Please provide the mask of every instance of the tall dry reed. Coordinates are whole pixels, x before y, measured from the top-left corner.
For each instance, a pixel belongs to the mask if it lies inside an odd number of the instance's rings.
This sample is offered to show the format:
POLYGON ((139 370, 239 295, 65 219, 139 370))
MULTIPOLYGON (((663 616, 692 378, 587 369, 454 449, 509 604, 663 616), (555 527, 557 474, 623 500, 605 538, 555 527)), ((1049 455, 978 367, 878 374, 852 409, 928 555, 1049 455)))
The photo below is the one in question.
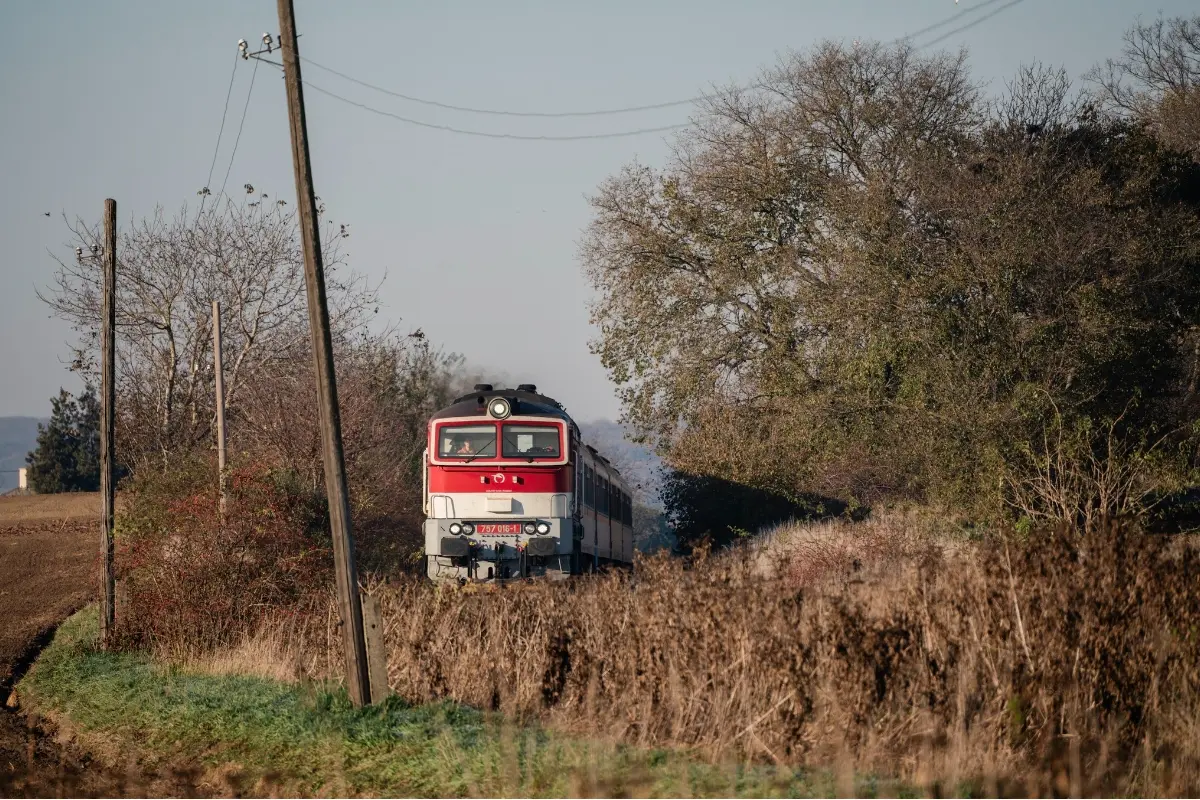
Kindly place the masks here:
MULTIPOLYGON (((570 732, 645 745, 694 747, 714 757, 738 757, 792 765, 850 764, 949 792, 969 784, 988 792, 1195 794, 1200 788, 1200 565, 1196 549, 1115 525, 1086 535, 1062 529, 1021 542, 1000 541, 956 549, 910 546, 897 553, 867 542, 864 559, 837 562, 828 581, 799 583, 794 568, 763 578, 760 552, 683 562, 662 558, 645 558, 634 572, 557 584, 515 584, 486 590, 447 588, 411 580, 376 589, 384 610, 390 685, 411 702, 448 698, 522 718, 536 718, 570 732), (890 569, 863 563, 872 553, 896 557, 890 569)), ((336 637, 324 636, 309 648, 333 647, 322 659, 337 674, 336 637)))

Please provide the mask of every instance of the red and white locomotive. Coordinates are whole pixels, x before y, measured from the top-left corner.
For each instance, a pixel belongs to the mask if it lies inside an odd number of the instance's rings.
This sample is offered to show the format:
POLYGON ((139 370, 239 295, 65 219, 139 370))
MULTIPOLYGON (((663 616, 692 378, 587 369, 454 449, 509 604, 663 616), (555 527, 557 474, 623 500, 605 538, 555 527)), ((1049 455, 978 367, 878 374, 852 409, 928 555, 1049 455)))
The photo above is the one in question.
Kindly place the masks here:
POLYGON ((578 428, 559 402, 538 393, 534 384, 522 384, 515 390, 494 390, 491 384, 477 384, 473 393, 461 397, 431 416, 423 467, 426 573, 432 580, 499 580, 532 576, 560 577, 594 570, 606 564, 629 564, 633 556, 632 507, 629 490, 617 470, 592 448, 582 442, 578 428))

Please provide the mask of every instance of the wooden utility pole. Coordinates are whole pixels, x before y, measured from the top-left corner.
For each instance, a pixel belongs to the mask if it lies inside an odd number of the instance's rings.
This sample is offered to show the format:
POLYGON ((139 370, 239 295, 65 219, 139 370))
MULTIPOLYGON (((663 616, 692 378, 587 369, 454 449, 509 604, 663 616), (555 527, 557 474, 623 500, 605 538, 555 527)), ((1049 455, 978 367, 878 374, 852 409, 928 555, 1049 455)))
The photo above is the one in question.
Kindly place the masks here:
POLYGON ((318 219, 308 143, 294 12, 292 0, 277 0, 281 54, 286 85, 291 140, 304 259, 308 306, 317 379, 324 472, 330 513, 340 614, 343 632, 349 696, 354 705, 361 706, 371 702, 367 656, 342 442, 318 219))
POLYGON ((115 489, 114 482, 113 451, 115 428, 115 316, 116 272, 116 200, 105 199, 103 270, 103 290, 101 332, 101 360, 100 481, 102 504, 101 546, 103 575, 101 621, 101 646, 106 649, 110 645, 115 619, 114 541, 113 537, 115 489))
POLYGON ((216 416, 219 481, 219 508, 223 518, 226 511, 226 453, 225 400, 223 376, 222 344, 220 302, 214 300, 212 305, 216 416))

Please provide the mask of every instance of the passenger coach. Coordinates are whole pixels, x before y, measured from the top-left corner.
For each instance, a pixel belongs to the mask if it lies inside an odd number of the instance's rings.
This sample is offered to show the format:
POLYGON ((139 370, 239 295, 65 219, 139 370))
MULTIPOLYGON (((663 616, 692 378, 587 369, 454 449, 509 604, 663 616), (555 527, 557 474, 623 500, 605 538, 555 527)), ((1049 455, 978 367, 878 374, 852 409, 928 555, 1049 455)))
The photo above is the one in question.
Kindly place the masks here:
POLYGON ((630 564, 633 555, 632 508, 628 487, 616 469, 591 447, 583 443, 577 426, 559 402, 538 393, 534 384, 522 384, 515 390, 495 390, 491 384, 477 384, 472 392, 430 417, 423 473, 426 574, 433 580, 483 581, 533 576, 560 577, 597 569, 608 564, 630 564))

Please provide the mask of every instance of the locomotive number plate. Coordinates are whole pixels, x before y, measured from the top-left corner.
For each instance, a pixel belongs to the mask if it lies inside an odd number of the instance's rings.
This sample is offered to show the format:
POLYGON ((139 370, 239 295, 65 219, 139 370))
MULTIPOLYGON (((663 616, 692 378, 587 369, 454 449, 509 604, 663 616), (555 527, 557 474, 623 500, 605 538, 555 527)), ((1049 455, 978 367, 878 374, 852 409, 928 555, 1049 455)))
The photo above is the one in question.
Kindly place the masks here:
POLYGON ((513 523, 509 524, 475 524, 476 532, 483 535, 490 534, 519 534, 523 526, 519 523, 513 523))

